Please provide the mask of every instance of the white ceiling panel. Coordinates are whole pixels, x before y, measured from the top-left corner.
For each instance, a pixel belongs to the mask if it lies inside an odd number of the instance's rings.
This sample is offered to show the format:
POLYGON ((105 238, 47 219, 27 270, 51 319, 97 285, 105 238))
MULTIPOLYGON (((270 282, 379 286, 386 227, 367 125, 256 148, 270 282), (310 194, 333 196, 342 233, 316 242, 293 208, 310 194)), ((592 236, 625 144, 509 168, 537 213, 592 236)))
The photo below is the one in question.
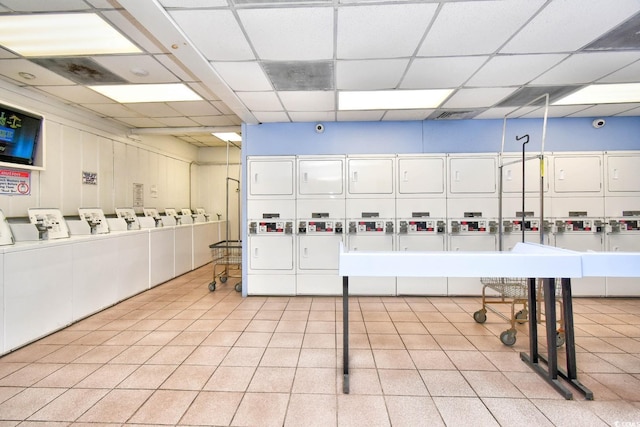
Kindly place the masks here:
POLYGON ((47 85, 73 85, 75 83, 28 60, 22 59, 2 59, 0 62, 0 74, 21 82, 27 84, 34 84, 43 86, 47 85), (36 77, 30 81, 26 79, 18 74, 22 72, 28 73, 36 77))
POLYGON ((155 117, 155 120, 159 122, 164 126, 175 127, 193 127, 198 126, 198 123, 186 117, 181 116, 179 117, 155 117))
POLYGON ((133 103, 127 104, 128 108, 141 114, 146 116, 163 117, 174 117, 179 115, 178 112, 170 107, 166 103, 151 102, 147 103, 133 103))
MULTIPOLYGON (((564 117, 569 116, 589 107, 584 105, 560 106, 554 106, 550 105, 548 109, 548 117, 564 117)), ((522 116, 522 118, 542 118, 544 115, 544 108, 539 108, 531 112, 522 116)))
POLYGON ((83 104, 94 103, 107 103, 113 101, 97 92, 82 86, 38 86, 37 88, 42 91, 46 92, 59 98, 67 102, 83 104))
POLYGON ((387 121, 396 121, 419 120, 423 120, 436 110, 430 109, 426 109, 424 110, 388 110, 384 115, 382 120, 387 121))
POLYGON ((168 70, 152 56, 148 55, 123 55, 119 56, 94 56, 90 58, 109 70, 130 82, 142 84, 145 83, 172 83, 181 81, 175 75, 168 70), (149 73, 146 75, 135 75, 136 71, 139 74, 143 72, 149 73))
POLYGON ((377 110, 375 111, 338 111, 337 116, 337 121, 380 121, 384 115, 384 110, 377 110))
POLYGON ((308 8, 255 9, 239 10, 237 12, 259 58, 263 60, 321 60, 333 58, 333 7, 320 7, 308 8))
POLYGON ((144 51, 148 53, 155 54, 163 52, 162 47, 158 45, 156 41, 150 39, 135 23, 130 21, 127 16, 125 16, 119 11, 114 10, 112 11, 105 11, 101 14, 127 37, 144 51))
POLYGON ((235 91, 263 91, 274 90, 261 67, 257 62, 213 62, 212 65, 224 81, 235 91))
POLYGON ((401 84, 401 88, 410 89, 443 88, 454 88, 464 83, 487 60, 488 56, 472 56, 470 57, 426 58, 417 58, 412 62, 406 75, 401 84))
POLYGON ((301 122, 318 121, 322 122, 329 121, 335 121, 335 112, 324 112, 319 114, 315 112, 290 112, 289 115, 293 122, 301 122))
POLYGON ((88 109, 96 112, 100 115, 110 117, 141 117, 140 114, 132 110, 121 104, 113 103, 106 104, 80 104, 84 107, 88 109))
POLYGON ((598 83, 630 83, 638 81, 638 76, 640 76, 640 60, 633 63, 598 80, 598 83))
POLYGON ((418 52, 418 56, 448 56, 482 54, 492 54, 499 48, 544 4, 544 0, 518 0, 516 1, 492 1, 458 2, 444 3, 433 25, 418 52))
POLYGON ((558 63, 567 57, 567 55, 559 54, 541 54, 537 55, 528 55, 496 56, 490 59, 466 84, 466 86, 487 86, 492 87, 518 85, 526 84, 558 63))
POLYGON ((337 53, 337 59, 360 59, 408 57, 414 54, 437 8, 437 4, 409 4, 395 5, 386 5, 345 7, 338 10, 337 53))
POLYGON ((484 107, 492 106, 509 95, 514 92, 515 88, 468 88, 464 89, 460 89, 449 98, 442 106, 445 108, 456 108, 460 109, 484 107))
POLYGON ((280 112, 266 111, 254 111, 255 116, 260 123, 279 122, 290 122, 289 117, 285 111, 280 112))
POLYGON ((193 8, 216 7, 220 7, 227 6, 227 0, 158 0, 162 5, 167 8, 193 8))
POLYGON ((621 113, 617 114, 617 116, 640 116, 640 107, 621 113))
POLYGON ((513 38, 505 46, 502 50, 503 53, 522 53, 567 52, 578 50, 625 20, 640 10, 640 2, 636 0, 616 0, 615 5, 608 1, 596 0, 555 0, 548 3, 546 7, 513 38))
POLYGON ((640 107, 640 103, 627 103, 625 104, 604 104, 592 106, 578 112, 570 115, 572 117, 593 117, 600 116, 605 117, 618 115, 630 110, 640 107))
POLYGON ((2 48, 0 48, 0 59, 11 58, 17 58, 18 56, 12 52, 6 49, 2 48))
POLYGON ((241 124, 236 122, 229 116, 195 116, 190 118, 197 123, 202 126, 229 126, 237 125, 241 124))
POLYGON ((628 52, 604 52, 582 53, 573 55, 536 79, 532 82, 537 85, 552 84, 568 84, 587 83, 595 81, 606 75, 626 66, 639 59, 640 59, 640 52, 636 51, 628 52))
POLYGON ((275 92, 238 92, 238 96, 247 107, 251 110, 266 112, 267 111, 283 111, 283 107, 275 92))
POLYGON ((90 8, 83 0, 58 0, 54 1, 24 0, 2 0, 2 4, 13 11, 24 12, 64 11, 79 11, 86 10, 90 8))
POLYGON ((191 41, 207 60, 229 61, 248 60, 254 59, 255 57, 241 29, 231 11, 227 10, 178 10, 170 11, 170 15, 191 41))
POLYGON ((154 119, 148 118, 136 118, 122 117, 118 117, 115 119, 135 128, 157 128, 163 126, 160 122, 154 119))
POLYGON ((111 0, 85 0, 87 3, 96 8, 101 9, 113 9, 116 7, 109 1, 111 0))
POLYGON ((290 111, 330 111, 336 109, 334 94, 332 91, 312 91, 308 92, 300 91, 281 91, 278 94, 285 108, 290 111))
POLYGON ((368 60, 336 61, 336 87, 340 90, 360 90, 383 89, 392 89, 397 87, 409 63, 409 59, 391 59, 383 60, 368 60))
POLYGON ((506 114, 510 118, 517 118, 529 113, 539 108, 540 107, 525 107, 515 111, 517 109, 514 107, 494 107, 496 108, 491 108, 475 116, 474 118, 479 119, 504 119, 506 114))
POLYGON ((168 103, 173 109, 179 112, 184 115, 188 116, 197 115, 220 115, 221 113, 207 101, 187 101, 185 102, 174 102, 168 103))

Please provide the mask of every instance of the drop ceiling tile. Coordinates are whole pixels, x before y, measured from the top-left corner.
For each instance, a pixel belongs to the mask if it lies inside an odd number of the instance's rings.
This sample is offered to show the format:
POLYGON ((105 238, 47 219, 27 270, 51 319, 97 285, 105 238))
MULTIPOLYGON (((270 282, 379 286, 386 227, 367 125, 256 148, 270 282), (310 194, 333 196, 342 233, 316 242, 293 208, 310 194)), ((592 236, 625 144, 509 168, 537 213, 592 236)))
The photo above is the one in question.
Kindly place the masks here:
POLYGON ((159 3, 166 8, 192 8, 215 7, 223 7, 228 5, 227 0, 160 0, 159 3))
POLYGON ((535 106, 528 106, 520 109, 514 112, 517 109, 513 107, 496 107, 488 109, 474 117, 474 119, 504 119, 505 115, 509 115, 508 118, 517 118, 529 113, 539 108, 535 106))
POLYGON ((502 86, 521 85, 526 84, 566 58, 569 55, 559 54, 538 54, 532 55, 494 56, 474 75, 467 81, 466 86, 486 86, 491 87, 502 86))
MULTIPOLYGON (((583 105, 561 106, 554 106, 550 105, 548 111, 548 117, 565 117, 580 111, 584 109, 590 107, 583 105)), ((544 108, 539 108, 529 113, 520 117, 525 118, 543 118, 544 114, 544 108)))
POLYGON ((321 60, 333 58, 333 7, 302 7, 300 8, 257 9, 242 9, 237 12, 251 43, 260 59, 265 60, 321 60))
POLYGON ((258 111, 253 111, 253 113, 256 118, 260 123, 283 122, 289 122, 291 121, 289 117, 286 112, 258 111))
POLYGON ((204 115, 222 115, 219 111, 207 101, 188 101, 184 102, 173 102, 167 103, 170 107, 182 114, 187 116, 204 115))
POLYGON ((90 58, 95 61, 110 71, 118 75, 132 83, 171 83, 180 81, 176 76, 160 63, 152 55, 121 55, 117 56, 94 56, 90 58), (147 71, 148 75, 144 76, 134 75, 134 71, 139 73, 147 71))
POLYGON ((161 64, 180 79, 184 81, 189 81, 193 79, 193 76, 189 74, 185 68, 179 66, 174 56, 169 54, 163 54, 159 55, 154 55, 154 58, 161 64))
POLYGON ((235 114, 224 102, 220 101, 211 101, 211 104, 219 111, 224 115, 228 115, 235 114))
POLYGON ((17 58, 18 58, 18 55, 17 55, 12 52, 1 47, 0 48, 0 59, 17 58))
POLYGON ((207 86, 200 82, 191 82, 186 85, 194 91, 204 99, 210 101, 220 101, 219 99, 207 86))
POLYGON ((335 112, 290 112, 289 115, 293 122, 320 122, 335 121, 335 112))
POLYGON ((336 109, 336 105, 334 92, 330 91, 311 91, 307 92, 293 91, 280 91, 278 94, 286 110, 291 111, 332 111, 336 109))
POLYGON ((392 89, 397 87, 409 63, 409 59, 383 59, 379 60, 365 60, 337 61, 336 69, 337 89, 342 90, 363 90, 386 89, 392 89))
POLYGON ((399 121, 416 120, 420 121, 424 120, 431 114, 436 110, 433 109, 426 109, 422 110, 387 110, 382 119, 384 121, 399 121))
POLYGON ((337 49, 337 59, 363 59, 408 57, 414 54, 437 8, 437 4, 419 4, 412 4, 360 5, 351 7, 338 8, 337 49))
POLYGON ((122 104, 118 104, 114 102, 115 103, 101 104, 88 104, 90 103, 80 104, 84 108, 91 110, 95 112, 100 116, 113 117, 141 117, 141 114, 129 109, 122 104))
POLYGON ((454 109, 463 109, 483 107, 490 107, 498 102, 513 92, 516 88, 465 88, 459 90, 450 97, 442 106, 443 108, 454 109))
POLYGON ((155 120, 148 118, 139 118, 119 117, 115 118, 115 119, 128 125, 131 127, 140 128, 151 128, 162 127, 161 123, 155 120))
POLYGON ((0 62, 0 74, 25 84, 42 86, 57 85, 73 85, 75 83, 68 79, 64 78, 57 74, 28 60, 22 59, 2 59, 0 62), (18 74, 21 72, 25 72, 35 76, 36 79, 28 80, 18 74))
POLYGON ((374 111, 337 111, 337 121, 380 121, 382 118, 385 112, 384 110, 378 110, 374 111))
POLYGON ((487 60, 488 56, 473 56, 469 57, 426 58, 417 58, 411 64, 400 86, 405 89, 453 88, 463 84, 487 60))
POLYGON ((637 82, 640 75, 640 60, 633 63, 598 80, 597 83, 628 83, 637 82))
POLYGON ((228 61, 251 60, 255 58, 253 52, 232 12, 228 10, 202 10, 173 10, 169 12, 171 16, 197 48, 208 60, 228 61))
POLYGON ((127 14, 123 13, 119 10, 103 11, 101 15, 130 40, 144 51, 151 54, 158 54, 163 53, 162 48, 157 42, 150 40, 144 32, 128 18, 127 14))
POLYGON ((269 111, 282 111, 283 108, 275 92, 238 92, 236 93, 243 103, 249 110, 262 111, 266 112, 269 111))
POLYGON ((8 8, 17 12, 40 12, 63 11, 80 11, 90 9, 90 7, 82 0, 72 0, 40 1, 33 0, 29 1, 23 0, 2 0, 2 4, 8 8))
POLYGON ((82 86, 37 86, 38 89, 48 93, 71 103, 85 104, 92 103, 107 103, 113 101, 97 92, 82 86))
POLYGON ((568 116, 572 117, 606 117, 618 115, 634 109, 640 107, 640 103, 624 103, 622 104, 603 104, 591 106, 568 116))
POLYGON ((435 21, 420 48, 418 56, 450 56, 494 53, 501 46, 546 2, 542 0, 532 1, 472 1, 444 3, 435 21))
POLYGON ((617 114, 617 116, 640 116, 640 106, 639 108, 635 108, 621 113, 617 114))
POLYGON ((503 47, 502 52, 507 53, 536 53, 567 52, 579 49, 613 28, 640 10, 640 3, 636 0, 620 0, 615 2, 615 8, 609 2, 598 0, 565 0, 563 1, 552 1, 503 47))
POLYGON ((162 124, 162 125, 170 127, 190 127, 197 126, 198 124, 186 117, 154 117, 154 119, 162 124))
POLYGON ((272 90, 273 88, 259 64, 256 62, 212 62, 211 64, 225 82, 235 91, 261 91, 272 90))
POLYGON ((107 9, 113 9, 117 8, 109 1, 111 0, 86 0, 88 4, 90 4, 92 7, 104 10, 107 9))
POLYGON ((194 116, 189 118, 196 122, 202 126, 230 126, 238 124, 234 122, 230 116, 194 116))
POLYGON ((582 53, 573 55, 537 78, 532 83, 537 85, 552 84, 571 84, 588 83, 596 81, 604 76, 630 64, 640 58, 640 52, 631 51, 633 52, 600 52, 582 53))
POLYGON ((151 102, 147 103, 131 103, 127 104, 128 108, 141 114, 146 116, 159 117, 172 117, 180 115, 176 111, 170 107, 165 103, 155 102, 151 102))

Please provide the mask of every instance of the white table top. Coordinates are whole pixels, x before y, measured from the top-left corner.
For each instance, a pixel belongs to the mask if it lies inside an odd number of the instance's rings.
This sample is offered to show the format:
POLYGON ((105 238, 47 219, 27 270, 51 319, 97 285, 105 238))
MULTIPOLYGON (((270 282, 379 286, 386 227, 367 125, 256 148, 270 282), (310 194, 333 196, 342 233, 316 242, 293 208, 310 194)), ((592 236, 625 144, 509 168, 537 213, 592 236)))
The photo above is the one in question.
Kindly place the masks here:
POLYGON ((341 244, 340 249, 339 275, 344 276, 357 276, 378 277, 382 276, 411 277, 495 277, 578 278, 587 276, 640 277, 640 253, 602 252, 579 252, 531 243, 518 243, 510 252, 478 251, 457 251, 453 252, 431 251, 418 252, 408 251, 365 251, 345 252, 341 244))

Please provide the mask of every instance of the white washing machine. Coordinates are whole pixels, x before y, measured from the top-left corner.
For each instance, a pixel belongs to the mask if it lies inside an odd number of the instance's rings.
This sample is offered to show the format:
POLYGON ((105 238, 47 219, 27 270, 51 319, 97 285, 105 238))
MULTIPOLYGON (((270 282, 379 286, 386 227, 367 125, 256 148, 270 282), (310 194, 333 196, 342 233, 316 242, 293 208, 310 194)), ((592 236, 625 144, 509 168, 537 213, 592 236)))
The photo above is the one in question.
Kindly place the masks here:
POLYGON ((248 221, 248 272, 247 295, 294 295, 296 291, 296 280, 294 262, 294 248, 293 219, 283 219, 265 214, 265 218, 248 221))
MULTIPOLYGON (((562 218, 553 218, 554 226, 553 245, 557 247, 572 250, 583 252, 590 251, 604 251, 604 242, 605 226, 604 219, 599 219, 580 216, 573 216, 562 218)), ((605 277, 587 277, 572 280, 572 294, 575 296, 605 296, 605 277)))
MULTIPOLYGON (((446 220, 442 218, 418 217, 402 218, 397 220, 397 251, 446 251, 446 220)), ((396 280, 397 295, 447 295, 447 277, 422 278, 418 277, 397 277, 396 280)))
MULTIPOLYGON (((630 216, 607 219, 608 229, 606 235, 606 250, 613 252, 640 252, 640 212, 636 211, 634 216, 630 216)), ((620 278, 606 277, 606 295, 619 297, 624 296, 640 296, 640 284, 637 278, 620 278)))
POLYGON ((339 259, 339 247, 344 235, 344 219, 335 219, 323 217, 308 219, 297 219, 297 286, 296 294, 301 295, 342 295, 342 278, 338 275, 339 259))
MULTIPOLYGON (((497 220, 480 217, 450 218, 448 224, 449 228, 448 245, 448 251, 493 251, 497 250, 497 239, 498 227, 497 220)), ((483 286, 479 278, 453 278, 448 278, 448 295, 470 295, 477 296, 481 295, 483 286)), ((459 267, 464 270, 464 264, 459 267)))

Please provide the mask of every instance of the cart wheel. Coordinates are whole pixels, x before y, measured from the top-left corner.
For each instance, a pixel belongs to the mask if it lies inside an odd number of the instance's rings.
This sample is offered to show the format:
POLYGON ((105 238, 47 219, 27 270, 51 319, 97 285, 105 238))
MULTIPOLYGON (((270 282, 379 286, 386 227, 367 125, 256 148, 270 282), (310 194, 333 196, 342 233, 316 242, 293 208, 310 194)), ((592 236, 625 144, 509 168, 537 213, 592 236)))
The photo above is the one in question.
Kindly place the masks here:
POLYGON ((235 291, 237 292, 241 292, 242 288, 241 283, 237 283, 235 286, 235 291))
POLYGON ((211 292, 215 291, 216 287, 216 282, 215 281, 211 282, 208 286, 210 292, 211 290, 211 292))
POLYGON ((563 332, 557 331, 556 338, 556 347, 561 347, 564 345, 565 341, 565 336, 563 332))
POLYGON ((528 310, 524 309, 522 309, 515 314, 515 319, 521 321, 526 321, 528 318, 528 310))
POLYGON ((516 331, 512 329, 504 331, 500 334, 500 338, 501 342, 505 345, 510 346, 514 345, 516 341, 516 331))
POLYGON ((220 279, 221 283, 226 283, 227 279, 227 277, 226 276, 222 276, 218 279, 220 279))
POLYGON ((486 310, 482 309, 477 311, 473 314, 473 316, 474 320, 478 323, 483 323, 485 322, 487 318, 486 314, 486 310))

